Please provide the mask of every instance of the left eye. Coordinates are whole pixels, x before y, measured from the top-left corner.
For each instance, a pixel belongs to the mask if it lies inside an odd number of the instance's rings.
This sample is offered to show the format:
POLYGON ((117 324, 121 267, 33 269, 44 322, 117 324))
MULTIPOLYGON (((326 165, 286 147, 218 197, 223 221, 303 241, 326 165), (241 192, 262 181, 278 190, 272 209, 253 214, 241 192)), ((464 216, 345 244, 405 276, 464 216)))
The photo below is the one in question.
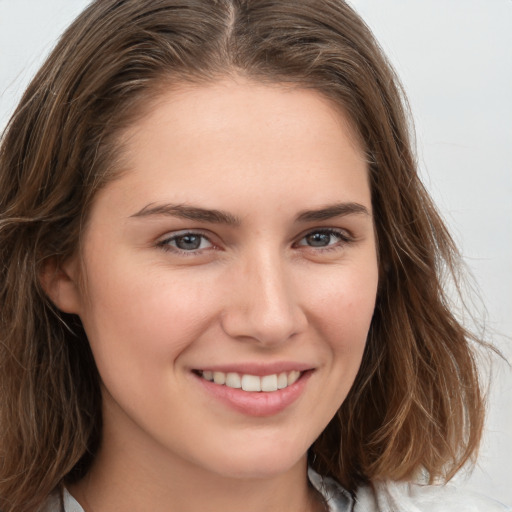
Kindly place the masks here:
POLYGON ((190 252, 208 248, 212 246, 212 243, 203 235, 196 233, 181 233, 168 238, 158 244, 164 248, 174 248, 183 251, 190 252))
POLYGON ((340 232, 335 230, 318 230, 309 233, 299 240, 297 244, 299 246, 317 247, 320 248, 332 246, 340 242, 346 242, 350 239, 347 236, 340 232))

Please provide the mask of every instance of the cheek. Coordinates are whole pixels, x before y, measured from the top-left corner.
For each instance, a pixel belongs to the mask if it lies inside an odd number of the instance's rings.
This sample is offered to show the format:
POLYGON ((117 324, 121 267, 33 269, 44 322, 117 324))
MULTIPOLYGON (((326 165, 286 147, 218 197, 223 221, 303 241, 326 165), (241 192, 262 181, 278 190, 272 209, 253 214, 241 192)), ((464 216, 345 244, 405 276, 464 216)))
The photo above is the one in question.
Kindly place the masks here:
POLYGON ((327 338, 332 339, 338 339, 348 349, 352 342, 356 344, 362 340, 365 341, 374 311, 377 290, 378 274, 376 265, 362 267, 356 271, 342 268, 330 274, 329 279, 317 280, 316 287, 309 283, 311 312, 317 320, 327 338))
POLYGON ((377 289, 378 278, 377 263, 359 267, 341 268, 331 273, 331 278, 322 280, 316 287, 308 286, 315 290, 310 296, 310 317, 321 341, 323 349, 331 371, 331 379, 328 388, 336 398, 332 399, 338 409, 353 383, 359 369, 366 344, 367 337, 374 311, 377 289))
POLYGON ((105 378, 107 371, 147 377, 153 374, 156 367, 172 365, 174 360, 199 336, 208 320, 207 316, 211 309, 212 300, 199 284, 175 275, 170 280, 169 272, 164 269, 139 270, 131 271, 129 266, 117 260, 115 265, 103 266, 90 265, 88 292, 88 305, 81 316, 87 334, 101 375, 105 378))

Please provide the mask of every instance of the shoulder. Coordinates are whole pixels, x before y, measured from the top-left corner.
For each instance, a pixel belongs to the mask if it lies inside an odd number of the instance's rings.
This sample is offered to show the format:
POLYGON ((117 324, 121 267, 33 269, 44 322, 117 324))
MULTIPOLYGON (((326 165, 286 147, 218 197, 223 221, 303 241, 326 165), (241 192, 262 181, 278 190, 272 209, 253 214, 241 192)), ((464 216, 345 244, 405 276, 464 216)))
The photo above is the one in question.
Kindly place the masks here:
POLYGON ((375 482, 367 486, 360 487, 353 495, 347 491, 338 483, 330 478, 322 477, 310 468, 308 474, 312 485, 323 495, 329 508, 329 512, 512 512, 511 508, 479 494, 464 490, 460 490, 452 485, 422 485, 405 482, 375 482))
POLYGON ((459 490, 451 485, 421 485, 404 482, 378 482, 371 485, 362 487, 357 490, 353 512, 508 512, 512 512, 512 509, 498 502, 476 493, 459 490))

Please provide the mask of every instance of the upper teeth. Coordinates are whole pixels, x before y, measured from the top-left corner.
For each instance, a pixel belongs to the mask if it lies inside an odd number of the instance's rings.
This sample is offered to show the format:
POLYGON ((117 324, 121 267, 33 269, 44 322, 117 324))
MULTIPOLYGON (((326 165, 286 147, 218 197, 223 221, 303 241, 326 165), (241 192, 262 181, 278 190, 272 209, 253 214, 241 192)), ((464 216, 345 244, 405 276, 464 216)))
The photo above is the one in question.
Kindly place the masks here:
POLYGON ((279 374, 266 375, 261 377, 248 374, 240 374, 232 372, 226 373, 218 371, 205 371, 201 373, 202 377, 219 385, 225 385, 232 388, 240 388, 245 391, 256 392, 262 391, 267 392, 277 391, 279 389, 283 389, 295 383, 301 375, 300 371, 283 372, 279 374))

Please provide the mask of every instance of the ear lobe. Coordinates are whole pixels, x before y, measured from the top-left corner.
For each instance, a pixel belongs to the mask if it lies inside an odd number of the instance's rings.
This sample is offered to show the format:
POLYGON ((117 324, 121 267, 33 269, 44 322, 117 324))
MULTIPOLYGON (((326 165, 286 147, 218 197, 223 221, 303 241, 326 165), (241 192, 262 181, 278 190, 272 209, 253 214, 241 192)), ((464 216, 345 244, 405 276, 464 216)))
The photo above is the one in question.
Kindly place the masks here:
POLYGON ((50 258, 44 265, 41 273, 39 277, 42 288, 53 303, 62 311, 66 313, 79 314, 80 311, 81 299, 80 289, 78 285, 78 266, 75 258, 67 261, 62 264, 58 263, 55 258, 50 258))

